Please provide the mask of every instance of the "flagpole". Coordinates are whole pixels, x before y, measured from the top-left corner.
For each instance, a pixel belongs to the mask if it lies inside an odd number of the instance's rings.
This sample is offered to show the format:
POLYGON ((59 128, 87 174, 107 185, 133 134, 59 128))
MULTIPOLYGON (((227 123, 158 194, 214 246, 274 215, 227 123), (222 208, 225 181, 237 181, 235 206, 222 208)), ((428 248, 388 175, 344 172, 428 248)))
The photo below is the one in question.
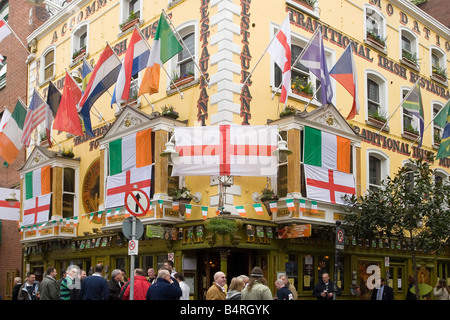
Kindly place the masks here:
POLYGON ((185 48, 186 49, 195 65, 209 88, 210 88, 210 84, 209 84, 208 80, 204 74, 201 70, 193 56, 188 48, 184 42, 182 38, 176 29, 173 25, 170 18, 167 14, 163 8, 162 11, 167 21, 169 21, 171 28, 178 36, 179 40, 185 48))
POLYGON ((383 126, 381 128, 377 133, 377 135, 383 130, 388 123, 389 121, 399 108, 409 96, 412 92, 413 90, 417 85, 420 79, 421 78, 419 78, 410 90, 397 107, 392 114, 388 118, 385 122, 383 126))
MULTIPOLYGON (((307 50, 310 46, 311 44, 311 40, 315 37, 316 33, 318 33, 320 28, 317 28, 310 39, 306 46, 299 55, 291 66, 290 70, 291 72, 293 68, 298 61, 299 60, 303 57, 307 50)), ((281 82, 279 86, 278 86, 276 90, 272 95, 272 101, 274 97, 278 92, 283 83, 281 82)))
POLYGON ((20 39, 14 31, 9 25, 5 19, 4 21, 3 17, 1 20, 6 24, 13 34, 26 50, 28 54, 29 53, 30 53, 28 49, 20 39))
POLYGON ((274 36, 271 40, 268 45, 264 51, 261 55, 260 57, 255 65, 252 70, 246 78, 244 82, 241 85, 241 90, 243 90, 243 88, 248 81, 251 76, 258 65, 262 58, 268 50, 268 49, 274 40, 275 39, 276 39, 278 34, 281 30, 281 24, 280 27, 274 36))
MULTIPOLYGON (((423 131, 425 132, 426 130, 435 119, 439 114, 440 116, 440 112, 442 111, 445 109, 443 108, 442 107, 441 111, 437 113, 424 129, 423 131)), ((415 144, 420 137, 419 135, 410 145, 410 148, 415 144)), ((448 103, 450 100, 447 101, 447 102, 448 103)), ((423 133, 422 134, 423 136, 423 133)))
POLYGON ((308 102, 305 106, 304 110, 305 112, 307 108, 312 100, 315 96, 317 92, 318 92, 320 88, 322 83, 321 83, 312 96, 309 100, 308 102))
MULTIPOLYGON (((164 64, 161 64, 162 69, 164 70, 166 74, 169 78, 171 82, 174 86, 180 95, 181 97, 182 100, 184 96, 182 92, 181 93, 178 87, 168 73, 164 66, 164 64)), ((140 29, 136 25, 135 27, 138 31, 140 33, 141 37, 145 42, 149 48, 151 51, 152 49, 151 45, 150 45, 145 37, 142 33, 140 29)), ((152 108, 152 111, 154 111, 153 105, 149 103, 152 108)), ((146 98, 147 102, 149 101, 146 98)))

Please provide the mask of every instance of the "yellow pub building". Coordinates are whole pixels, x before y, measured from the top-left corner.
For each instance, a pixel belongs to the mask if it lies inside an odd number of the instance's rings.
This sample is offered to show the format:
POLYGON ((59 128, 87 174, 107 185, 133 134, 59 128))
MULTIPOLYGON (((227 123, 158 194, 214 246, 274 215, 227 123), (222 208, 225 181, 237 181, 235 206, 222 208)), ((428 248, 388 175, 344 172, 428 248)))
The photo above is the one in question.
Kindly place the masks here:
MULTIPOLYGON (((130 258, 135 257, 135 267, 160 269, 166 259, 174 261, 175 270, 184 274, 193 300, 203 300, 217 270, 225 272, 228 279, 243 274, 249 275, 253 266, 260 266, 271 290, 276 296, 275 280, 285 272, 296 288, 300 299, 313 299, 312 290, 323 272, 329 272, 343 290, 341 299, 369 299, 372 269, 377 267, 394 290, 396 299, 404 299, 408 288, 407 277, 413 273, 411 258, 403 243, 388 238, 371 241, 346 237, 335 268, 335 222, 344 218, 341 205, 307 198, 303 162, 303 132, 306 125, 351 140, 351 172, 354 176, 357 196, 372 188, 379 188, 384 178, 393 174, 410 159, 437 152, 443 129, 431 121, 450 98, 447 75, 450 55, 450 32, 448 28, 407 0, 271 0, 158 0, 150 2, 141 0, 74 0, 63 4, 51 0, 51 17, 27 38, 31 54, 28 58, 28 105, 35 88, 45 100, 50 82, 62 92, 66 71, 81 85, 83 59, 93 68, 107 44, 120 59, 124 57, 134 28, 138 27, 151 47, 161 13, 165 12, 170 18, 170 23, 185 45, 183 50, 165 63, 161 73, 158 93, 137 95, 144 71, 133 78, 129 102, 110 105, 114 85, 96 101, 90 112, 94 136, 74 136, 65 132, 52 131, 52 147, 47 146, 42 123, 33 133, 25 164, 20 171, 22 196, 20 228, 24 259, 23 272, 34 271, 39 281, 49 265, 62 269, 74 264, 91 273, 96 263, 103 263, 108 279, 113 269, 123 269, 130 277, 130 258), (172 176, 172 159, 163 155, 176 127, 214 126, 222 124, 276 126, 292 155, 279 157, 277 177, 211 176, 172 176), (145 129, 151 129, 152 177, 148 213, 138 217, 144 231, 138 242, 138 255, 130 256, 123 226, 130 213, 126 206, 106 209, 106 187, 109 174, 108 150, 110 142, 145 129), (321 28, 326 60, 330 71, 349 44, 353 46, 359 92, 360 113, 350 120, 346 120, 354 98, 332 77, 333 104, 321 105, 320 80, 299 62, 292 66, 292 80, 300 79, 316 89, 311 97, 297 91, 288 94, 287 104, 293 112, 285 112, 280 97, 281 72, 266 49, 288 14, 290 23, 292 64, 306 46, 317 28, 321 28), (48 166, 50 170, 52 200, 48 221, 36 224, 23 224, 26 174, 48 166), (418 120, 399 104, 417 81, 420 85, 425 123, 422 147, 418 147, 418 120), (227 209, 226 219, 234 221, 239 230, 233 234, 214 233, 208 226, 220 207, 227 209), (169 190, 186 186, 193 195, 189 214, 175 206, 169 190), (266 187, 274 190, 279 197, 276 213, 263 206, 262 215, 254 209, 266 187), (180 116, 176 119, 162 114, 166 108, 173 108, 180 116), (282 238, 282 231, 287 228, 297 233, 294 238, 282 238), (294 210, 285 202, 293 198, 294 210), (239 214, 237 207, 245 209, 245 215, 239 214)), ((417 262, 421 282, 434 286, 436 277, 450 279, 450 250, 437 255, 419 251, 417 262)), ((436 179, 449 180, 450 158, 433 161, 436 179)))

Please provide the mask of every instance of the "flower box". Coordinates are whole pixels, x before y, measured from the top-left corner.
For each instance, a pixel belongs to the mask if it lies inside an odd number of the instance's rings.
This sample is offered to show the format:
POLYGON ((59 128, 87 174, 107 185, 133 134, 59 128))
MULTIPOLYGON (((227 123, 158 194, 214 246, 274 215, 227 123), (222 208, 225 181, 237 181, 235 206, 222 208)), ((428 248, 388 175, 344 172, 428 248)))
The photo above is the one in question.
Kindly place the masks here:
POLYGON ((367 34, 366 40, 369 44, 370 45, 376 49, 377 49, 384 52, 386 48, 385 42, 384 44, 381 40, 375 38, 369 34, 367 34))
POLYGON ((310 1, 296 0, 292 0, 295 2, 303 6, 312 11, 313 9, 314 11, 314 3, 317 1, 310 1))
POLYGON ((183 77, 173 81, 175 83, 170 85, 170 89, 175 89, 175 84, 177 88, 178 87, 182 86, 194 80, 194 76, 192 75, 190 75, 183 77))
POLYGON ((292 89, 292 93, 296 94, 297 95, 301 96, 309 100, 313 97, 313 95, 309 93, 295 89, 292 89))
POLYGON ((139 17, 137 17, 133 19, 123 23, 120 27, 121 31, 123 32, 130 29, 131 28, 135 25, 139 23, 140 20, 139 17))

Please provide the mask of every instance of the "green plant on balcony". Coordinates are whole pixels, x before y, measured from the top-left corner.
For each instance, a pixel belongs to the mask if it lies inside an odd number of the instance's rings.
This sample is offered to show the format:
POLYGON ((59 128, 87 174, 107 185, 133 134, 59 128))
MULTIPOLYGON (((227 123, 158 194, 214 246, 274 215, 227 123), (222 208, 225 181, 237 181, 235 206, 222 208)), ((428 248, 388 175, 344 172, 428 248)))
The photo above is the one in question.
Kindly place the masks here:
POLYGON ((369 114, 369 118, 370 117, 377 120, 384 122, 388 121, 387 120, 387 118, 385 114, 380 112, 379 111, 378 109, 373 112, 369 114))
POLYGON ((304 93, 305 95, 312 96, 314 92, 314 86, 312 86, 311 82, 309 82, 305 83, 305 80, 300 78, 301 77, 296 76, 291 82, 291 88, 293 92, 294 93, 298 94, 299 93, 304 93))
POLYGON ((402 58, 403 58, 417 65, 419 59, 417 58, 417 54, 415 53, 416 52, 412 53, 406 50, 402 50, 402 58))
POLYGON ((297 109, 295 107, 288 105, 287 105, 280 114, 280 118, 283 117, 289 116, 290 115, 295 114, 295 113, 297 109))
POLYGON ((265 201, 274 201, 279 199, 278 195, 272 189, 268 188, 264 188, 261 192, 260 201, 264 202, 265 201))
POLYGON ((164 116, 166 116, 171 118, 176 119, 179 117, 179 114, 172 105, 168 104, 161 107, 163 117, 164 116))
POLYGON ((414 128, 411 124, 409 124, 405 126, 404 129, 404 130, 414 134, 417 135, 419 134, 419 131, 414 128))
POLYGON ((440 143, 441 141, 441 135, 439 131, 435 131, 434 134, 434 143, 440 143))
POLYGON ((168 195, 172 197, 173 200, 189 200, 189 201, 193 199, 193 196, 190 191, 187 187, 183 187, 181 188, 173 188, 169 189, 169 191, 168 195))
POLYGON ((433 74, 441 77, 447 80, 447 72, 446 68, 445 68, 438 63, 432 66, 432 72, 433 74))
POLYGON ((375 33, 368 29, 366 32, 367 38, 369 38, 380 44, 381 46, 385 47, 386 45, 386 43, 387 37, 382 37, 379 35, 375 33))
POLYGON ((72 158, 74 157, 73 148, 73 147, 68 148, 64 147, 63 148, 61 151, 61 154, 63 157, 72 158))
POLYGON ((84 46, 79 49, 74 51, 72 56, 72 60, 74 60, 78 57, 86 53, 86 46, 84 46))
POLYGON ((136 14, 133 10, 128 17, 123 23, 119 24, 120 29, 122 29, 129 23, 135 20, 140 18, 140 16, 139 12, 137 13, 136 14))

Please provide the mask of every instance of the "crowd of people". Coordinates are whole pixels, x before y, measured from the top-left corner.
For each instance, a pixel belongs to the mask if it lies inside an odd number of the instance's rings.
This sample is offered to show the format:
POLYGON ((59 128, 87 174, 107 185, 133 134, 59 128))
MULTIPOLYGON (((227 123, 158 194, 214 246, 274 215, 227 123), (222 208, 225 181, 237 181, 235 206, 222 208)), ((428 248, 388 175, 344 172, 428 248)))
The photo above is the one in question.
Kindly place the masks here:
MULTIPOLYGON (((21 278, 15 278, 16 285, 13 290, 13 300, 131 300, 131 279, 126 279, 123 270, 117 269, 111 271, 111 278, 108 282, 102 275, 103 271, 103 264, 99 264, 94 267, 94 273, 90 276, 86 276, 86 272, 73 265, 62 271, 63 275, 60 279, 56 281, 57 271, 53 266, 48 268, 44 278, 38 286, 35 275, 32 271, 27 274, 25 283, 21 284, 21 278)), ((213 282, 206 293, 206 300, 298 300, 298 294, 296 288, 288 279, 287 275, 283 274, 274 282, 277 292, 274 297, 260 267, 254 267, 249 276, 243 275, 232 278, 228 289, 226 274, 220 271, 214 274, 213 282)), ((184 275, 174 270, 173 261, 166 260, 163 267, 156 272, 153 268, 147 269, 147 276, 143 269, 138 268, 134 270, 132 300, 190 300, 190 288, 185 282, 184 275)), ((332 300, 342 294, 342 290, 331 282, 329 274, 324 272, 320 280, 315 286, 312 294, 319 300, 332 300)), ((381 285, 372 291, 371 300, 394 300, 394 294, 393 289, 384 283, 384 279, 381 279, 381 285)), ((445 280, 439 280, 432 293, 441 300, 447 300, 450 296, 450 290, 445 280)), ((416 298, 409 295, 408 299, 416 298)))

